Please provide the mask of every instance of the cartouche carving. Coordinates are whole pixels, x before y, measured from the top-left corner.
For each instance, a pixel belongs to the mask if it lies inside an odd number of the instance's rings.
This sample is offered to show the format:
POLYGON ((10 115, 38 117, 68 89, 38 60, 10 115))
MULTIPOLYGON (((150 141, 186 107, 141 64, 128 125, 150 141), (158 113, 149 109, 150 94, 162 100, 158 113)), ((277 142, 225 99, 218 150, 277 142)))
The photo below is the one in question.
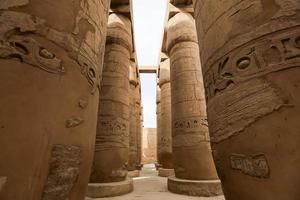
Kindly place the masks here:
POLYGON ((61 74, 65 73, 65 70, 62 64, 62 60, 58 59, 53 53, 41 46, 33 39, 29 37, 23 36, 12 36, 6 41, 2 41, 0 44, 0 58, 6 59, 17 58, 22 62, 26 63, 44 70, 50 73, 61 74))
POLYGON ((245 174, 251 176, 259 178, 270 178, 270 171, 268 163, 266 158, 264 154, 260 154, 253 156, 248 156, 236 154, 232 154, 230 158, 230 162, 231 166, 232 169, 241 171, 245 174))

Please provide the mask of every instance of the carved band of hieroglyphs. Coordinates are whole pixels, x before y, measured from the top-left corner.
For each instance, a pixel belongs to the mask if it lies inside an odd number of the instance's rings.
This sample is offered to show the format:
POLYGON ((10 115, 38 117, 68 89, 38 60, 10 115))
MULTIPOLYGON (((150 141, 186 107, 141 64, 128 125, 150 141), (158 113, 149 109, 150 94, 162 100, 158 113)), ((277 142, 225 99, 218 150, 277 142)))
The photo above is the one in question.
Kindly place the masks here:
POLYGON ((15 36, 6 41, 0 41, 0 58, 7 59, 16 58, 23 62, 39 68, 51 73, 60 74, 65 73, 65 69, 62 65, 62 61, 56 57, 53 53, 39 45, 34 39, 27 37, 15 36))
POLYGON ((81 148, 77 146, 65 145, 54 145, 52 149, 52 156, 50 161, 49 172, 42 196, 41 200, 64 200, 68 199, 70 192, 76 181, 78 177, 80 164, 82 155, 81 148))
POLYGON ((4 177, 0 176, 0 192, 1 192, 5 185, 7 181, 7 177, 4 177))
POLYGON ((70 58, 77 62, 81 69, 82 74, 87 78, 88 82, 92 87, 92 94, 99 87, 101 70, 99 68, 102 62, 104 41, 101 36, 104 38, 104 33, 102 29, 96 22, 101 21, 103 16, 99 15, 102 2, 100 1, 81 1, 81 8, 76 19, 75 30, 71 33, 62 32, 48 26, 45 20, 25 13, 10 11, 1 11, 0 16, 0 58, 18 58, 22 61, 40 68, 52 73, 64 73, 65 71, 62 65, 62 61, 52 53, 37 44, 31 36, 34 35, 41 36, 57 45, 65 50, 70 58), (81 20, 86 20, 89 24, 89 28, 85 34, 85 38, 80 38, 78 34, 81 28, 80 23, 81 20), (95 5, 86 5, 88 4, 97 4, 95 5), (28 40, 30 44, 26 44, 28 40))
POLYGON ((238 48, 211 65, 208 62, 209 67, 204 76, 204 80, 206 89, 206 97, 208 101, 224 90, 229 89, 234 85, 248 80, 253 78, 257 78, 265 75, 269 73, 300 66, 300 29, 299 27, 293 30, 288 30, 284 32, 268 35, 263 38, 258 39, 251 43, 238 48))
POLYGON ((98 122, 98 126, 97 128, 98 132, 96 136, 96 142, 95 151, 100 151, 105 149, 109 149, 117 147, 124 148, 128 148, 129 146, 129 124, 127 121, 120 119, 115 120, 107 119, 109 120, 101 119, 98 122))
POLYGON ((191 118, 187 119, 177 120, 173 122, 173 128, 176 133, 177 131, 179 135, 182 131, 188 132, 192 131, 196 131, 200 129, 198 128, 203 128, 203 126, 208 127, 208 123, 206 118, 191 118))
POLYGON ((172 146, 175 147, 191 147, 199 145, 199 143, 203 142, 207 142, 209 141, 208 128, 208 123, 206 118, 200 117, 194 117, 192 118, 188 118, 174 121, 173 124, 173 133, 172 146))
POLYGON ((159 149, 158 150, 159 153, 166 152, 172 152, 172 141, 171 136, 169 137, 160 136, 162 137, 158 138, 159 149))
POLYGON ((253 156, 247 156, 243 155, 233 154, 232 156, 231 154, 230 160, 231 168, 235 170, 238 170, 247 175, 259 178, 265 178, 265 179, 270 177, 270 171, 267 160, 264 154, 260 154, 253 156))

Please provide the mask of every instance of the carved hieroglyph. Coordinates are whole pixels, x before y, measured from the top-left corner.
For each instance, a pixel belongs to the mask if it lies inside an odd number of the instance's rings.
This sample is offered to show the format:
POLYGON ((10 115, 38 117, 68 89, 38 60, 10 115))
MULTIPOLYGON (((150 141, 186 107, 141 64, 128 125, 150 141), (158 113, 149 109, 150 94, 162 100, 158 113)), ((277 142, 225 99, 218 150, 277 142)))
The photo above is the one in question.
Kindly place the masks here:
POLYGON ((108 27, 102 80, 101 84, 100 101, 98 117, 98 121, 93 169, 91 176, 91 182, 95 183, 112 182, 125 180, 127 172, 126 170, 128 157, 129 143, 129 88, 129 78, 130 54, 132 49, 131 22, 127 17, 115 14, 110 14, 108 21, 108 27))
POLYGON ((77 0, 73 1, 45 0, 41 1, 31 0, 0 0, 0 91, 1 95, 0 102, 1 107, 0 118, 0 160, 6 163, 0 165, 0 176, 5 176, 7 180, 0 194, 0 199, 22 200, 27 199, 65 199, 76 200, 83 199, 85 195, 85 188, 88 182, 92 160, 96 129, 97 110, 99 98, 98 88, 102 69, 102 59, 104 51, 108 10, 111 1, 77 0), (76 157, 76 167, 71 158, 64 158, 69 147, 76 147, 80 152, 80 156, 76 157), (57 144, 62 146, 61 152, 57 152, 57 144), (53 155, 56 155, 63 160, 57 160, 53 155))
POLYGON ((172 146, 172 129, 171 114, 172 116, 171 109, 171 94, 170 71, 170 60, 168 59, 160 63, 159 85, 161 90, 160 93, 161 98, 160 99, 160 107, 161 111, 160 116, 161 123, 160 128, 160 133, 159 142, 160 148, 158 154, 160 154, 160 163, 162 168, 169 169, 173 169, 172 146))
POLYGON ((238 1, 233 0, 221 2, 217 0, 196 0, 194 3, 201 56, 208 111, 208 119, 215 160, 219 175, 222 180, 226 199, 231 200, 239 199, 248 200, 253 199, 262 200, 267 197, 274 200, 289 199, 297 199, 300 180, 298 170, 300 166, 299 157, 300 153, 299 148, 300 136, 299 138, 300 100, 299 86, 300 80, 300 2, 296 0, 260 0, 238 1))
POLYGON ((203 84, 202 75, 196 31, 194 20, 190 14, 184 13, 179 13, 169 20, 167 36, 168 50, 170 58, 171 78, 172 115, 172 139, 175 174, 177 178, 196 180, 208 180, 217 179, 217 176, 210 149, 206 116, 206 109, 203 84))

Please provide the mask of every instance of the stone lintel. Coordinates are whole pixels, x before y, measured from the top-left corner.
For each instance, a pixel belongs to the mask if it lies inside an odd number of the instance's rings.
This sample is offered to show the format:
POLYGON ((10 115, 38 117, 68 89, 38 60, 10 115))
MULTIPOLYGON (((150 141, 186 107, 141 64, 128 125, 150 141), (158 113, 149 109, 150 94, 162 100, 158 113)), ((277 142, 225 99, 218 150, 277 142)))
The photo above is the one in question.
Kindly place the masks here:
POLYGON ((192 196, 206 197, 219 196, 223 195, 222 187, 221 185, 221 181, 219 180, 189 180, 176 178, 175 176, 170 176, 172 177, 168 177, 168 190, 171 192, 178 194, 182 194, 192 196))
POLYGON ((157 67, 151 66, 142 66, 140 67, 139 68, 139 73, 157 73, 158 70, 157 67))

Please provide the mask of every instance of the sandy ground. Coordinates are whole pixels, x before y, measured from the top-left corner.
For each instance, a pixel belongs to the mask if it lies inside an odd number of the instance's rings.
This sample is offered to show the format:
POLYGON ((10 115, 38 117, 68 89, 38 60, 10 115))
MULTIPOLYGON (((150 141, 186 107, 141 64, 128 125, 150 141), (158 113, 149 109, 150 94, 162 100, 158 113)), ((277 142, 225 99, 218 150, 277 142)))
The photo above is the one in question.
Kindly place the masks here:
MULTIPOLYGON (((154 167, 154 165, 145 165, 142 171, 141 172, 140 177, 136 178, 134 178, 134 190, 132 193, 125 195, 117 197, 105 198, 99 198, 98 200, 225 200, 223 196, 206 198, 202 197, 192 197, 183 195, 179 195, 175 194, 169 192, 167 188, 167 178, 163 178, 158 176, 156 171, 154 167)), ((95 200, 97 199, 93 199, 87 198, 86 200, 90 199, 91 200, 95 200)))

